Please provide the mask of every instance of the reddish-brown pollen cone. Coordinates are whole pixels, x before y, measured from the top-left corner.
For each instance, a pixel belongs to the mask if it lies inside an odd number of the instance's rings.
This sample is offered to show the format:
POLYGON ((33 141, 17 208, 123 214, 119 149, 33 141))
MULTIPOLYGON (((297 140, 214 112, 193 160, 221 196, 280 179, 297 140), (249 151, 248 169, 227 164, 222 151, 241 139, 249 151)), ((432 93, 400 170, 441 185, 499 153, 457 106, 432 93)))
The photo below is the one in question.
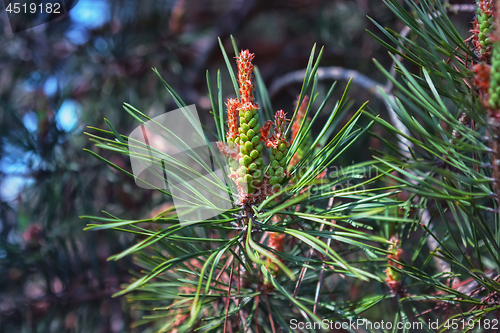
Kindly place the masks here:
POLYGON ((478 89, 480 93, 484 99, 487 99, 488 90, 490 85, 490 78, 491 66, 490 66, 485 63, 478 63, 480 64, 475 64, 472 68, 475 74, 473 83, 478 89))
POLYGON ((269 247, 281 252, 285 251, 284 250, 284 244, 285 234, 284 234, 273 232, 269 237, 268 245, 269 247))
MULTIPOLYGON (((248 103, 254 103, 252 77, 252 72, 254 67, 252 63, 254 58, 254 54, 249 52, 249 49, 240 52, 239 56, 236 57, 237 61, 238 69, 238 81, 240 86, 239 90, 241 101, 242 106, 248 103)), ((253 107, 253 108, 257 108, 257 106, 253 107)))
MULTIPOLYGON (((294 121, 292 125, 291 134, 292 142, 296 137, 300 128, 302 121, 303 117, 304 118, 309 98, 306 94, 297 112, 297 114, 294 121)), ((299 94, 296 104, 298 103, 300 96, 299 94)))
POLYGON ((470 31, 472 34, 472 42, 474 46, 474 49, 481 60, 487 61, 490 59, 492 50, 492 44, 496 39, 494 32, 496 23, 495 22, 496 11, 495 6, 495 1, 491 0, 479 0, 477 3, 477 16, 473 23, 473 27, 470 31))
POLYGON ((402 265, 395 262, 392 260, 400 261, 403 251, 400 247, 401 243, 397 236, 392 236, 390 240, 393 244, 389 247, 389 251, 392 251, 392 253, 388 255, 388 266, 386 270, 386 283, 393 293, 397 293, 401 292, 402 287, 401 282, 401 278, 400 273, 391 268, 393 267, 398 269, 402 269, 402 265))
POLYGON ((228 99, 227 104, 226 102, 228 117, 228 125, 229 129, 226 135, 227 139, 233 139, 230 141, 234 141, 238 134, 238 109, 240 106, 240 104, 237 99, 228 99))

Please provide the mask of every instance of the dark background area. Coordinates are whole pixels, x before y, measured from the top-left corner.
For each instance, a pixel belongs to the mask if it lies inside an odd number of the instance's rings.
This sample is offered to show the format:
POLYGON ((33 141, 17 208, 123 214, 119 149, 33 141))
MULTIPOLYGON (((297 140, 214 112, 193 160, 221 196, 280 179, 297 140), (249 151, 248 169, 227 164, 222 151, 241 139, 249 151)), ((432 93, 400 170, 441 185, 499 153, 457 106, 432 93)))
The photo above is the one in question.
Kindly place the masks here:
MULTIPOLYGON (((80 0, 69 14, 51 22, 19 33, 12 33, 4 7, 0 8, 0 332, 140 332, 148 327, 131 327, 132 322, 141 318, 141 310, 128 307, 125 297, 113 299, 111 295, 119 290, 120 283, 130 281, 128 270, 133 265, 132 257, 109 263, 106 258, 134 242, 133 237, 111 232, 85 232, 81 215, 97 215, 102 210, 127 218, 147 217, 167 201, 163 195, 137 187, 134 181, 84 152, 83 148, 97 150, 83 132, 90 126, 106 128, 104 118, 108 119, 120 133, 129 134, 138 124, 121 106, 125 101, 152 117, 177 108, 151 67, 157 68, 163 77, 188 104, 196 104, 201 120, 210 126, 210 105, 205 74, 208 68, 213 83, 220 68, 226 98, 234 93, 217 40, 220 36, 230 58, 234 56, 229 36, 233 35, 239 47, 255 53, 255 63, 268 87, 288 73, 305 68, 314 43, 325 48, 321 67, 336 66, 355 70, 385 85, 382 73, 376 70, 371 58, 376 58, 388 69, 391 65, 387 51, 364 31, 368 29, 381 35, 366 16, 370 16, 383 26, 396 30, 403 28, 382 1, 364 0, 343 1, 309 0, 272 1, 256 0, 170 0, 166 1, 80 0)), ((273 108, 291 112, 302 83, 297 81, 271 95, 273 108)), ((373 110, 385 116, 384 105, 376 100, 372 92, 354 85, 349 95, 354 104, 352 110, 370 98, 373 110)), ((376 146, 377 141, 358 143, 344 163, 370 159, 369 145, 376 146)), ((131 163, 122 155, 98 152, 127 171, 131 163)), ((454 17, 465 37, 473 14, 461 14, 454 17)), ((327 90, 334 80, 320 80, 320 88, 327 90)), ((347 81, 339 81, 335 94, 340 96, 347 81)))

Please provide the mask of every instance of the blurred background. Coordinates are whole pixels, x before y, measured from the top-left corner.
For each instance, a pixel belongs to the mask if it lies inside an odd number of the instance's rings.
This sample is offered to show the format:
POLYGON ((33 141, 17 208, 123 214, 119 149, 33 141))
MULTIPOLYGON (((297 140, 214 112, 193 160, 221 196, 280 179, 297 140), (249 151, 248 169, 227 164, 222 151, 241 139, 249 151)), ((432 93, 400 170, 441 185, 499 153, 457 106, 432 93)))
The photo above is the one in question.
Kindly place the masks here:
MULTIPOLYGON (((325 47, 321 67, 335 66, 355 70, 384 85, 383 75, 376 70, 371 59, 376 58, 388 69, 391 65, 388 53, 364 29, 382 36, 366 16, 370 16, 383 26, 396 30, 404 28, 380 0, 146 0, 80 0, 69 14, 43 25, 13 34, 2 3, 0 10, 0 332, 141 332, 145 326, 134 327, 132 323, 141 318, 141 310, 128 305, 125 298, 110 297, 131 277, 128 272, 133 265, 132 257, 109 263, 107 257, 130 245, 135 239, 123 234, 108 232, 85 232, 81 215, 99 215, 102 209, 122 218, 148 217, 166 202, 166 198, 135 186, 134 181, 84 152, 83 148, 97 150, 84 133, 89 125, 106 129, 104 118, 108 119, 120 133, 128 134, 139 124, 121 108, 125 101, 152 117, 177 108, 151 68, 156 68, 187 104, 196 104, 201 120, 209 122, 210 101, 207 95, 206 69, 210 72, 213 84, 220 68, 226 98, 234 93, 217 40, 219 36, 230 57, 234 56, 229 36, 233 35, 239 47, 255 53, 255 63, 271 93, 274 108, 292 112, 302 81, 282 81, 285 75, 305 68, 313 43, 325 47)), ((372 110, 385 116, 384 106, 373 96, 373 90, 354 85, 349 95, 354 108, 369 99, 372 110)), ((344 161, 348 163, 370 159, 369 144, 378 149, 376 140, 367 138, 344 161)), ((472 21, 472 13, 453 16, 465 37, 472 21)), ((129 171, 131 163, 123 156, 100 151, 105 157, 129 171)), ((326 91, 334 80, 325 76, 318 84, 326 91)), ((340 79, 335 96, 340 96, 346 83, 340 79)))

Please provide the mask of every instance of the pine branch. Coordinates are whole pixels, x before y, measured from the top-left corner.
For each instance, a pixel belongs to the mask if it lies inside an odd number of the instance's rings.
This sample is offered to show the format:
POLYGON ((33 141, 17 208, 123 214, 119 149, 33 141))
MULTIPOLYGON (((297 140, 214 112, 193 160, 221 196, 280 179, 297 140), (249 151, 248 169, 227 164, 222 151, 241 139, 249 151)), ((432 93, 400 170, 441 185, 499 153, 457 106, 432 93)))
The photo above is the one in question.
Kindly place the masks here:
MULTIPOLYGON (((389 116, 394 126, 401 132, 409 136, 409 132, 392 108, 390 104, 378 90, 384 86, 378 82, 355 70, 338 67, 332 66, 334 67, 319 67, 317 72, 319 80, 344 80, 348 81, 352 78, 354 83, 374 95, 383 102, 386 107, 389 116)), ((302 82, 305 74, 307 70, 299 70, 291 72, 276 80, 271 84, 270 91, 270 96, 274 96, 285 87, 289 85, 302 82)), ((403 136, 399 136, 398 144, 401 150, 405 155, 409 156, 408 147, 412 147, 412 143, 403 136)), ((395 99, 394 97, 390 92, 386 92, 393 102, 395 99)))
MULTIPOLYGON (((401 121, 388 102, 384 99, 388 111, 392 122, 396 128, 403 133, 410 135, 406 127, 401 121), (401 131, 402 127, 407 131, 401 131)), ((471 12, 476 11, 477 5, 461 4, 447 4, 445 7, 447 11, 451 12, 456 14, 460 12, 471 12)), ((451 271, 451 266, 446 262, 437 257, 433 258, 438 271, 442 273, 451 271)), ((382 88, 389 98, 392 103, 395 103, 394 95, 391 93, 395 84, 389 78, 386 85, 382 88)), ((432 225, 430 222, 430 214, 427 208, 426 208, 421 211, 421 223, 428 227, 430 229, 432 229, 432 225)), ((401 150, 407 158, 411 157, 408 148, 413 150, 413 145, 410 141, 405 139, 405 144, 400 141, 399 146, 401 150)), ((397 62, 401 62, 403 58, 401 54, 396 54, 390 70, 391 77, 395 78, 397 73, 396 70, 396 66, 397 62)), ((434 252, 439 248, 439 244, 433 237, 429 236, 427 240, 427 244, 430 252, 434 252)), ((399 33, 399 42, 403 43, 404 38, 406 38, 411 31, 411 26, 405 26, 399 33)), ((428 16, 431 21, 436 17, 441 15, 441 13, 430 13, 428 16)), ((398 53, 402 53, 402 46, 397 46, 398 53)), ((416 181, 415 180, 407 179, 415 185, 416 181)), ((417 20, 418 23, 422 24, 422 20, 417 20)), ((417 202, 418 197, 414 198, 417 202)))

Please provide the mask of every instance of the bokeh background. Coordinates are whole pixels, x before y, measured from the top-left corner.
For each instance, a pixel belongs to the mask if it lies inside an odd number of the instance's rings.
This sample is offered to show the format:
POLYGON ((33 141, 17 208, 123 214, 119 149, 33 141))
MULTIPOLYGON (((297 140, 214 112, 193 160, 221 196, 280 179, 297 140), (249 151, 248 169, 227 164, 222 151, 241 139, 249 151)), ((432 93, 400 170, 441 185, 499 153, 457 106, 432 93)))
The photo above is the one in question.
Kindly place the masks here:
MULTIPOLYGON (((141 318, 141 310, 128 305, 126 299, 110 297, 131 277, 128 270, 134 265, 132 257, 109 263, 106 258, 135 242, 126 235, 110 232, 83 232, 86 222, 80 219, 80 215, 99 215, 101 209, 123 218, 148 217, 160 208, 167 200, 157 193, 136 187, 134 181, 84 152, 83 148, 97 150, 84 133, 88 126, 107 128, 103 118, 108 119, 120 133, 127 134, 139 124, 121 108, 125 101, 152 117, 177 108, 151 68, 156 68, 187 104, 196 104, 201 119, 209 124, 210 101, 207 96, 206 69, 211 73, 212 85, 220 68, 225 97, 232 97, 233 90, 218 43, 219 36, 230 57, 234 56, 229 36, 233 35, 239 47, 256 53, 255 61, 267 86, 274 87, 285 75, 305 68, 313 43, 325 47, 321 67, 336 66, 357 71, 384 85, 383 75, 377 71, 371 59, 376 58, 388 69, 391 65, 388 53, 364 29, 370 30, 381 36, 367 15, 389 29, 400 30, 404 27, 380 0, 80 0, 68 15, 46 24, 14 34, 2 3, 0 12, 0 332, 142 332, 147 326, 134 327, 133 322, 141 318)), ((291 112, 302 82, 291 82, 270 92, 274 108, 291 112)), ((373 90, 353 85, 349 95, 354 108, 369 99, 371 108, 385 117, 385 107, 375 98, 373 90)), ((367 137, 344 159, 346 164, 371 158, 368 146, 380 149, 378 141, 367 137)), ((473 15, 465 13, 452 17, 466 36, 473 15)), ((130 170, 130 162, 123 156, 101 151, 104 156, 125 169, 130 170)), ((327 90, 334 80, 326 78, 319 81, 320 88, 327 90)), ((340 96, 347 81, 340 80, 335 93, 340 96)), ((455 3, 472 3, 472 1, 451 1, 455 3)))

